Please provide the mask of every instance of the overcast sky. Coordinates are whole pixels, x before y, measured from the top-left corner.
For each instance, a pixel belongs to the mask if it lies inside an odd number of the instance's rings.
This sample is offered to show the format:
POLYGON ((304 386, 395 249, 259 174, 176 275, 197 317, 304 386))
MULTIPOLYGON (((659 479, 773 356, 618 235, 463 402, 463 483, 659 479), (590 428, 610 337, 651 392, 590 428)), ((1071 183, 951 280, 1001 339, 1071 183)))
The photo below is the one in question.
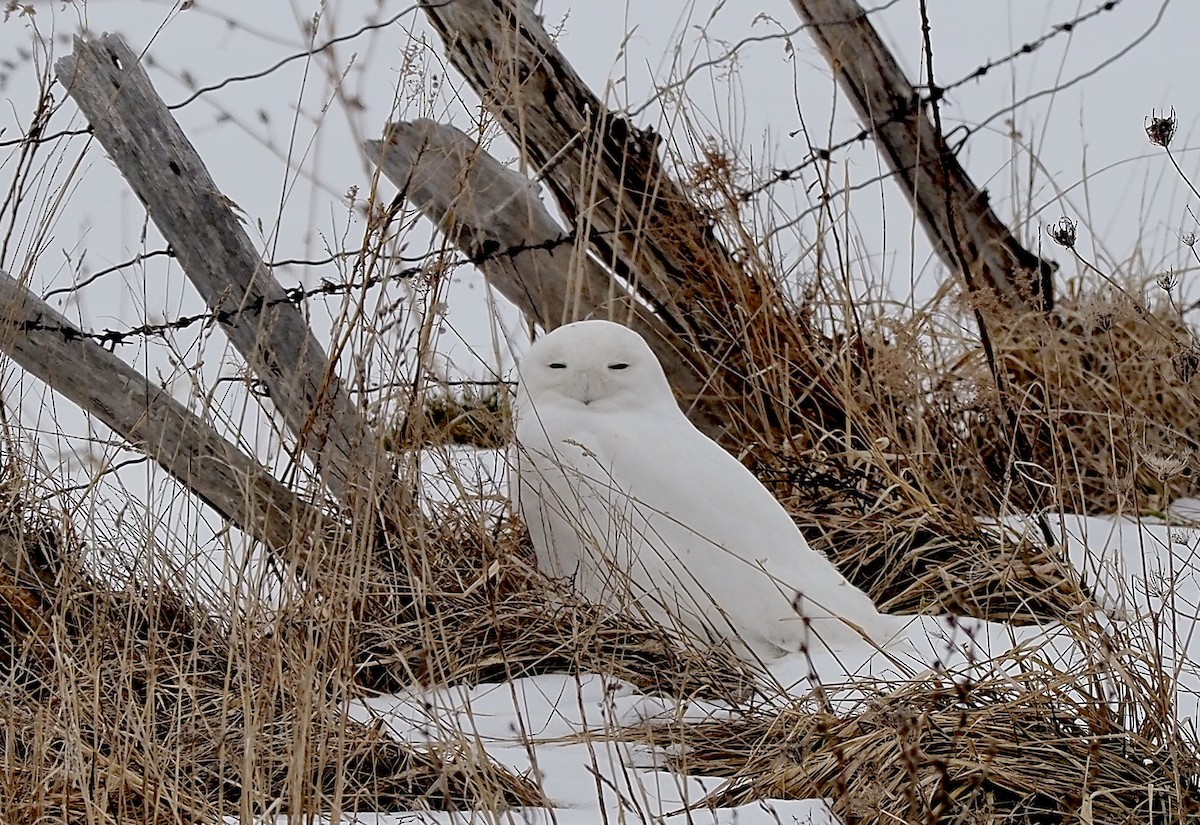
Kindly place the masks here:
MULTIPOLYGON (((1179 230, 1187 227, 1187 193, 1165 159, 1144 140, 1144 116, 1174 106, 1180 117, 1179 156, 1186 169, 1194 170, 1195 78, 1200 75, 1200 4, 1178 0, 1123 0, 1114 8, 952 92, 943 115, 948 126, 987 124, 968 143, 963 159, 975 180, 989 189, 999 212, 1034 242, 1038 228, 1066 213, 1095 230, 1083 233, 1114 266, 1140 247, 1151 267, 1177 261, 1179 230)), ((540 4, 549 28, 558 31, 561 48, 596 91, 615 106, 632 110, 680 144, 712 135, 735 149, 750 173, 797 163, 807 154, 802 125, 816 142, 853 135, 860 127, 828 79, 829 71, 786 0, 753 3, 677 2, 615 4, 553 1, 540 4), (654 89, 723 54, 745 37, 734 58, 692 74, 686 86, 691 129, 685 128, 674 105, 657 106, 654 89)), ((338 45, 314 61, 296 61, 264 78, 235 83, 205 95, 176 112, 220 184, 253 220, 279 226, 277 247, 292 257, 320 254, 326 236, 345 228, 340 195, 370 178, 355 141, 379 134, 401 89, 400 117, 428 115, 465 125, 476 100, 456 75, 440 66, 440 44, 416 11, 393 24, 338 45), (331 79, 345 74, 341 101, 331 93, 331 79)), ((33 22, 43 40, 55 33, 54 55, 70 51, 65 35, 88 29, 119 32, 153 59, 151 74, 167 102, 179 102, 194 88, 263 69, 305 47, 303 32, 319 5, 279 0, 200 2, 179 13, 168 3, 95 0, 90 3, 37 3, 33 19, 14 15, 0 27, 0 53, 28 47, 33 22)), ((1074 0, 929 0, 936 79, 946 85, 1100 5, 1074 0)), ((138 207, 94 146, 77 178, 84 194, 62 208, 55 233, 58 244, 98 267, 125 259, 138 249, 141 231, 138 207)), ((861 189, 849 202, 851 217, 861 226, 862 264, 903 297, 913 270, 928 274, 924 243, 911 264, 905 239, 910 221, 904 202, 886 185, 861 189), (887 197, 889 232, 882 232, 881 194, 887 197)), ((920 19, 916 0, 880 1, 874 19, 913 78, 922 72, 920 19)), ((38 60, 18 60, 5 76, 4 137, 18 136, 29 118, 38 60)), ((353 1, 325 5, 317 43, 403 11, 402 5, 353 1)), ((772 189, 771 219, 782 223, 810 206, 811 175, 772 189)), ((859 183, 878 174, 878 157, 869 143, 839 154, 834 174, 859 183)), ((42 259, 36 274, 47 282, 65 275, 58 261, 42 259)), ((69 101, 55 121, 64 126, 73 109, 69 101)), ((500 143, 493 151, 509 160, 513 150, 500 143)))
MULTIPOLYGON (((330 247, 352 248, 362 238, 363 223, 343 198, 348 189, 367 193, 372 171, 358 150, 359 140, 377 137, 388 118, 436 117, 468 128, 476 114, 477 99, 442 60, 440 44, 420 14, 397 3, 198 0, 187 11, 165 2, 94 0, 90 2, 34 2, 32 16, 14 13, 0 27, 1 80, 0 141, 11 142, 25 131, 45 67, 71 50, 70 36, 85 30, 118 32, 147 57, 150 75, 167 103, 180 103, 197 88, 264 70, 307 47, 306 29, 321 8, 316 44, 397 15, 396 21, 259 77, 205 93, 174 112, 224 191, 244 211, 252 233, 272 258, 322 258, 330 247)), ((948 127, 985 125, 968 142, 962 160, 1000 213, 1032 247, 1042 245, 1045 226, 1064 215, 1081 220, 1081 245, 1104 269, 1150 280, 1166 266, 1187 266, 1179 232, 1197 228, 1186 211, 1198 201, 1143 132, 1145 116, 1175 107, 1180 121, 1175 156, 1194 180, 1200 168, 1195 132, 1200 105, 1200 3, 1191 0, 1122 0, 1119 4, 952 92, 942 113, 948 127)), ((539 7, 564 52, 598 95, 683 148, 711 137, 736 156, 748 179, 805 159, 804 127, 816 144, 837 142, 861 129, 788 2, 610 2, 548 0, 539 7), (686 76, 686 120, 671 95, 655 92, 686 76)), ((70 285, 97 270, 164 246, 100 147, 77 138, 39 147, 36 183, 18 212, 18 227, 53 220, 50 242, 34 260, 26 232, 0 265, 12 272, 28 272, 38 292, 70 285), (62 203, 49 197, 68 181, 73 195, 62 203)), ((928 0, 936 80, 945 86, 1099 6, 1098 0, 928 0)), ((894 184, 863 186, 842 204, 855 229, 854 266, 863 293, 901 300, 930 295, 943 275, 894 184)), ((88 326, 118 328, 200 308, 178 267, 157 258, 54 301, 88 326)), ((460 269, 452 289, 443 347, 460 369, 481 376, 492 359, 489 310, 479 277, 460 269)), ((787 226, 777 238, 781 265, 792 277, 804 277, 812 219, 789 225, 812 205, 811 172, 756 201, 766 226, 787 226)), ((918 0, 876 0, 873 18, 913 79, 924 72, 918 0)), ((5 401, 48 430, 70 424, 72 413, 60 405, 51 422, 37 384, 8 375, 5 401)), ((192 392, 184 371, 158 345, 118 350, 152 375, 165 376, 181 398, 192 392)), ((875 148, 866 142, 835 156, 834 183, 862 184, 881 172, 875 148)), ((201 343, 184 335, 176 344, 185 364, 203 363, 209 381, 237 366, 219 339, 201 343)), ((285 286, 344 277, 329 266, 284 268, 278 273, 285 286)), ((50 131, 84 125, 68 99, 51 122, 50 131)), ((18 168, 19 147, 0 147, 5 192, 18 168)), ((434 242, 428 227, 415 228, 406 254, 421 254, 434 242)), ((272 448, 268 426, 248 435, 264 453, 272 448)), ((1062 250, 1051 248, 1066 278, 1078 270, 1062 250)), ((498 139, 490 149, 503 160, 516 162, 511 146, 498 139)), ((314 325, 323 337, 330 312, 315 308, 314 325)), ((229 395, 225 406, 240 410, 239 398, 229 395)), ((67 466, 87 468, 78 455, 67 466)))

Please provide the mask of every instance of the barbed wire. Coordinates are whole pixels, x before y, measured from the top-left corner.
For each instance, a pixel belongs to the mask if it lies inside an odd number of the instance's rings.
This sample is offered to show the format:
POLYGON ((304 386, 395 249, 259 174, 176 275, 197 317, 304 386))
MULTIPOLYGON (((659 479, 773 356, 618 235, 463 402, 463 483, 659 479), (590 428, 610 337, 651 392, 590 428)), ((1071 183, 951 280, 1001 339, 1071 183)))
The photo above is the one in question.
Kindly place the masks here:
MULTIPOLYGON (((959 127, 966 133, 956 152, 960 151, 962 146, 974 134, 988 127, 993 121, 1026 105, 1039 98, 1049 95, 1054 95, 1078 83, 1095 75, 1123 58, 1135 48, 1145 42, 1161 23, 1166 11, 1172 0, 1161 0, 1158 11, 1152 21, 1143 32, 1125 46, 1088 70, 1077 75, 1068 80, 1031 93, 993 113, 981 122, 968 126, 959 127)), ((1114 3, 1124 0, 1110 0, 1114 3)))
POLYGON ((167 106, 171 110, 183 108, 205 94, 219 90, 235 83, 259 79, 268 76, 289 63, 319 54, 338 44, 351 41, 369 32, 383 29, 397 22, 403 17, 418 10, 424 5, 435 7, 443 6, 450 0, 440 3, 412 4, 384 20, 365 24, 351 33, 332 37, 320 45, 285 57, 265 69, 248 74, 228 77, 215 84, 199 88, 181 102, 167 106))
MULTIPOLYGON (((42 296, 42 300, 49 302, 50 298, 65 294, 75 293, 94 283, 102 277, 115 273, 156 257, 164 257, 175 258, 175 252, 169 247, 139 254, 130 259, 90 274, 83 280, 72 285, 51 290, 42 296)), ((293 258, 276 260, 266 264, 271 270, 286 266, 299 266, 312 267, 321 266, 366 254, 371 251, 366 248, 335 253, 321 259, 301 259, 293 258)), ((427 261, 430 255, 406 256, 387 255, 383 258, 389 262, 397 262, 414 263, 427 261)))
MULTIPOLYGON (((69 340, 89 339, 111 349, 139 340, 154 337, 166 339, 172 333, 199 325, 232 323, 238 316, 260 314, 278 305, 298 306, 311 299, 341 295, 378 286, 388 281, 410 280, 431 269, 430 255, 407 259, 416 265, 356 280, 338 281, 323 279, 318 286, 285 288, 282 295, 271 298, 263 297, 229 309, 209 310, 157 323, 149 323, 125 329, 105 329, 98 331, 28 319, 21 323, 23 331, 56 331, 69 340)), ((1125 0, 1108 0, 1068 21, 1054 25, 1047 33, 1000 58, 983 63, 968 74, 944 86, 929 85, 910 103, 914 107, 938 102, 945 94, 1025 55, 1031 54, 1052 40, 1121 5, 1125 0)), ((291 55, 262 70, 248 74, 229 77, 219 83, 197 89, 182 101, 167 107, 173 110, 183 108, 202 96, 234 83, 264 78, 290 62, 322 52, 336 44, 353 40, 368 32, 387 27, 420 7, 412 4, 383 21, 369 23, 347 34, 334 37, 321 44, 291 55)), ((770 179, 739 194, 745 201, 777 184, 789 181, 805 168, 856 143, 866 141, 877 127, 907 117, 913 109, 903 106, 884 120, 828 147, 813 152, 810 158, 798 165, 777 171, 770 179)), ((437 268, 448 271, 498 258, 540 249, 546 250, 577 241, 576 231, 545 242, 502 248, 487 247, 478 255, 437 262, 437 268)), ((48 292, 44 299, 79 290, 102 277, 157 256, 174 256, 168 247, 139 255, 130 260, 93 273, 80 283, 48 292)), ((320 260, 289 260, 267 263, 272 268, 288 265, 318 266, 363 254, 365 249, 339 253, 320 260)), ((15 141, 0 141, 0 146, 11 146, 27 141, 43 142, 74 134, 86 134, 90 129, 42 135, 40 125, 15 141)), ((867 16, 879 8, 863 12, 867 16)))
POLYGON ((129 260, 92 273, 83 280, 68 287, 63 287, 49 291, 42 296, 42 300, 48 302, 54 296, 77 292, 105 276, 122 270, 153 258, 163 256, 174 258, 174 252, 169 248, 142 253, 129 260))
MULTIPOLYGON (((805 160, 794 166, 776 170, 771 177, 737 194, 744 203, 779 184, 790 181, 806 168, 828 160, 835 154, 856 144, 865 143, 880 128, 903 120, 922 107, 940 101, 947 93, 985 76, 995 69, 1035 52, 1056 37, 1073 32, 1078 26, 1114 9, 1126 0, 1107 0, 1096 7, 1067 21, 1055 25, 1044 35, 1019 47, 1003 57, 983 63, 967 74, 943 86, 915 85, 918 95, 906 105, 902 105, 882 119, 860 130, 852 136, 814 151, 805 160)), ((962 127, 966 135, 953 150, 957 154, 965 146, 966 140, 979 130, 962 127)), ((1032 95, 1000 112, 1008 112, 1033 99, 1032 95)), ((990 122, 1000 115, 991 115, 985 123, 990 122)))
MULTIPOLYGON (((118 346, 153 337, 165 339, 172 333, 198 325, 228 324, 243 316, 261 314, 274 307, 286 305, 298 306, 309 299, 346 294, 379 286, 387 282, 409 280, 435 269, 439 272, 448 272, 467 265, 478 266, 489 261, 533 251, 549 251, 561 246, 575 243, 580 233, 573 231, 541 242, 503 247, 494 242, 485 242, 478 254, 431 262, 438 252, 420 258, 424 263, 381 274, 343 281, 323 279, 319 285, 307 288, 299 285, 284 289, 282 295, 258 298, 228 309, 215 309, 188 315, 182 315, 172 320, 116 330, 88 331, 76 326, 45 322, 38 318, 8 323, 24 332, 34 331, 59 333, 68 341, 91 340, 112 350, 118 346)), ((361 252, 349 252, 331 256, 324 263, 356 255, 361 252)), ((289 264, 319 262, 287 260, 265 266, 272 267, 289 264)), ((595 231, 588 238, 598 240, 606 233, 595 231)), ((170 254, 170 250, 157 250, 154 254, 170 254)), ((137 258, 125 265, 137 263, 137 258)))
MULTIPOLYGON (((166 105, 168 110, 175 111, 186 107, 202 96, 237 83, 264 78, 293 62, 320 54, 336 45, 356 39, 364 34, 391 26, 405 16, 420 9, 421 4, 412 4, 384 20, 365 24, 353 32, 332 37, 319 45, 295 52, 256 72, 228 77, 217 83, 197 88, 187 97, 177 103, 166 105)), ((32 129, 20 138, 0 142, 0 148, 30 143, 46 143, 63 138, 86 135, 92 133, 92 128, 88 126, 77 129, 62 130, 48 135, 39 135, 40 129, 32 129)), ((426 5, 439 6, 445 3, 427 3, 426 5)))
MULTIPOLYGON (((771 178, 740 193, 744 201, 774 186, 788 181, 809 166, 828 159, 835 153, 868 140, 879 127, 896 122, 908 116, 912 109, 926 104, 967 83, 982 78, 993 70, 1034 52, 1056 37, 1070 33, 1078 26, 1122 4, 1126 0, 1106 0, 1098 6, 1067 21, 1055 25, 1043 36, 1025 44, 1001 58, 981 64, 972 71, 946 86, 931 89, 910 107, 902 107, 882 120, 848 138, 813 152, 809 158, 793 167, 777 170, 771 178)), ((382 21, 365 24, 353 32, 331 38, 320 45, 296 52, 259 71, 227 78, 217 83, 198 88, 182 101, 166 106, 171 112, 184 108, 203 96, 233 84, 267 77, 289 63, 321 53, 335 45, 353 40, 369 32, 385 28, 420 8, 420 4, 413 4, 382 21)), ((0 142, 0 148, 50 142, 63 138, 91 134, 91 126, 43 134, 40 125, 18 138, 0 142)), ((894 5, 890 2, 863 12, 866 17, 894 5)), ((764 39, 755 37, 740 41, 729 53, 744 45, 764 39)), ((800 26, 775 36, 791 36, 808 27, 800 26)), ((631 113, 641 111, 648 103, 631 113)), ((720 58, 705 63, 720 62, 720 58)))

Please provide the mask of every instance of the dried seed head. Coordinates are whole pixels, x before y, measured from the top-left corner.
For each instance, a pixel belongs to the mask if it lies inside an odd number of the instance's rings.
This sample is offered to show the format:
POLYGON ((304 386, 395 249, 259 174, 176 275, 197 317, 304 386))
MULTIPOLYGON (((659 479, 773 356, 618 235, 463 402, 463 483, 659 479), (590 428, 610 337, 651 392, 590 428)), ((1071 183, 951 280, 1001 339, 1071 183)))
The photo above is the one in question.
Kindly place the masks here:
POLYGON ((1188 456, 1184 455, 1143 451, 1141 457, 1143 465, 1157 476, 1161 481, 1166 482, 1180 475, 1187 466, 1188 462, 1188 456))
POLYGON ((1097 318, 1097 322, 1100 330, 1104 332, 1108 332, 1112 330, 1114 322, 1114 317, 1112 313, 1101 313, 1097 318))
POLYGON ((1158 275, 1156 279, 1156 283, 1160 288, 1169 293, 1179 282, 1179 277, 1173 268, 1169 268, 1158 275))
POLYGON ((1190 248, 1196 244, 1197 240, 1197 236, 1195 232, 1186 232, 1181 234, 1181 239, 1182 243, 1190 248))
POLYGON ((1154 111, 1145 123, 1145 130, 1148 138, 1152 144, 1168 148, 1176 132, 1178 121, 1173 107, 1169 115, 1159 116, 1154 111))
POLYGON ((1057 223, 1050 226, 1047 230, 1050 237, 1054 242, 1068 249, 1073 249, 1077 238, 1077 230, 1078 222, 1074 222, 1064 215, 1057 223))
POLYGON ((1200 368, 1200 355, 1194 349, 1181 349, 1172 358, 1172 364, 1180 380, 1185 384, 1190 382, 1200 368))

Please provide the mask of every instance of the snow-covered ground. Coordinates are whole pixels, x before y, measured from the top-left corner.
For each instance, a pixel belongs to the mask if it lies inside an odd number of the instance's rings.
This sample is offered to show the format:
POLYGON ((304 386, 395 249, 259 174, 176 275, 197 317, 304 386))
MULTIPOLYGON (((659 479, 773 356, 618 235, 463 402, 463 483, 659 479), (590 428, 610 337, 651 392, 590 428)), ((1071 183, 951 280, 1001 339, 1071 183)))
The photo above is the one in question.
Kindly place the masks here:
MULTIPOLYGON (((351 714, 360 721, 380 723, 397 737, 410 742, 457 742, 484 749, 498 762, 536 782, 556 807, 463 815, 423 812, 400 815, 356 815, 360 823, 426 822, 609 823, 836 823, 826 800, 774 800, 728 809, 689 808, 721 785, 722 779, 671 774, 647 747, 612 736, 618 729, 651 719, 692 720, 721 717, 724 708, 693 702, 683 708, 661 698, 643 695, 630 685, 596 674, 528 677, 509 683, 415 691, 353 704, 351 714)), ((1086 575, 1105 611, 1098 622, 1158 648, 1166 667, 1176 669, 1178 719, 1191 728, 1200 712, 1200 634, 1196 633, 1200 587, 1195 559, 1200 549, 1200 530, 1185 525, 1186 501, 1171 512, 1180 525, 1115 518, 1079 517, 1051 518, 1051 527, 1066 540, 1071 562, 1086 575)), ((997 666, 989 660, 1007 653, 1010 667, 1021 650, 1036 650, 1064 669, 1086 654, 1074 638, 1059 626, 1013 628, 1003 624, 934 617, 911 619, 903 630, 910 643, 885 655, 864 650, 860 656, 791 657, 772 664, 764 678, 774 679, 794 698, 808 694, 815 680, 834 689, 832 697, 853 700, 855 679, 903 679, 930 667, 979 676, 997 666)), ((1008 528, 1024 530, 1020 519, 1011 519, 1008 528)))
POLYGON ((1200 717, 1200 560, 1200 530, 1195 527, 1200 510, 1200 501, 1183 499, 1172 506, 1165 521, 1141 519, 1070 516, 1050 519, 1052 528, 1064 539, 1072 566, 1081 572, 1112 625, 1141 642, 1141 647, 1160 656, 1163 668, 1174 673, 1177 721, 1194 732, 1200 717))
MULTIPOLYGON (((830 823, 836 821, 823 801, 776 801, 721 810, 687 809, 721 784, 721 779, 681 776, 666 771, 647 747, 619 741, 610 734, 619 728, 655 717, 703 719, 722 710, 699 705, 682 710, 641 694, 625 683, 590 673, 584 676, 546 675, 465 690, 446 689, 413 695, 379 697, 355 708, 352 714, 361 721, 380 719, 397 735, 412 742, 464 739, 467 743, 481 745, 498 762, 535 780, 557 808, 524 810, 483 818, 501 821, 591 825, 604 822, 721 823, 830 823)), ((420 822, 462 822, 463 816, 423 813, 420 822)), ((368 818, 359 821, 380 822, 388 820, 368 818)))

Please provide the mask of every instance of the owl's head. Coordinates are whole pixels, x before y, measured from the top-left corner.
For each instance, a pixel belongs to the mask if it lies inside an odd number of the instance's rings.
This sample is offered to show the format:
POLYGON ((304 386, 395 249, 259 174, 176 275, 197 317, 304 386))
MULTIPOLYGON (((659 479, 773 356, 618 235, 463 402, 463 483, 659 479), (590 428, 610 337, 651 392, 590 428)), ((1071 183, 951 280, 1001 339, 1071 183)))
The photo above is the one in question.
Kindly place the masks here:
POLYGON ((678 409, 661 365, 644 339, 637 333, 616 323, 600 320, 590 320, 563 325, 539 339, 521 360, 518 370, 523 393, 534 406, 550 400, 578 405, 580 410, 626 410, 667 405, 677 413, 678 409))

